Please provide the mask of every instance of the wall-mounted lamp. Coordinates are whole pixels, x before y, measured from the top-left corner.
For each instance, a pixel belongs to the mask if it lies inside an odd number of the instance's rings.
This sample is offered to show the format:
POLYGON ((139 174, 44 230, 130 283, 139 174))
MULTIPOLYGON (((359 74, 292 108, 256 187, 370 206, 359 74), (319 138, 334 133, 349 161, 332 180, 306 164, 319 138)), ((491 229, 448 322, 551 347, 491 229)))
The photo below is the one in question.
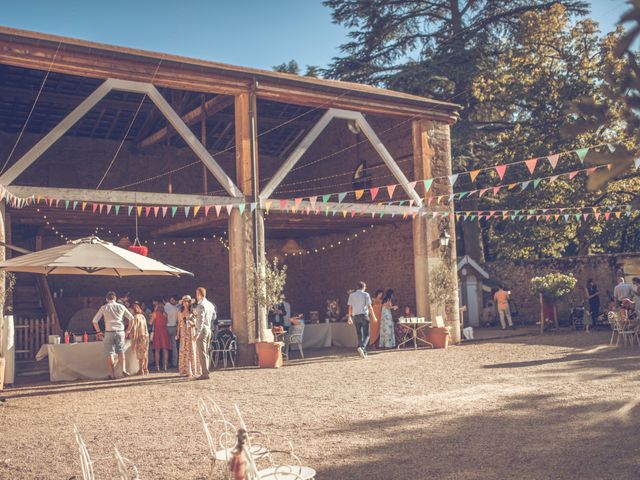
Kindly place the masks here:
POLYGON ((440 246, 444 248, 448 247, 449 246, 450 238, 451 237, 448 231, 447 230, 443 230, 440 237, 440 246))

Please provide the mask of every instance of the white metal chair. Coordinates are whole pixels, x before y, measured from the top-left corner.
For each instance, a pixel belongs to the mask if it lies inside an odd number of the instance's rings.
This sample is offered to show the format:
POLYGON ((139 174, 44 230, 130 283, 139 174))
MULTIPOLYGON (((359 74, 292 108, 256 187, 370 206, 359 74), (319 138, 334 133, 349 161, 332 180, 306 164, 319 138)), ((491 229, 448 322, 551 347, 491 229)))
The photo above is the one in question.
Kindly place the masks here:
POLYGON ((235 369, 235 360, 237 352, 237 340, 235 335, 229 330, 223 330, 217 334, 212 343, 210 352, 211 360, 214 368, 217 368, 221 358, 224 367, 226 369, 229 361, 235 369))
POLYGON ((298 325, 291 325, 287 338, 286 345, 286 357, 289 358, 290 349, 291 345, 297 345, 302 359, 304 358, 303 345, 304 331, 305 327, 304 323, 302 323, 298 325))
POLYGON ((615 337, 616 340, 615 345, 619 345, 620 339, 622 338, 624 347, 628 342, 632 347, 634 338, 638 339, 638 331, 636 327, 632 327, 629 323, 621 319, 619 312, 610 311, 608 314, 608 319, 612 329, 612 335, 610 341, 611 346, 615 337))
POLYGON ((74 432, 77 444, 79 448, 82 476, 83 480, 95 480, 95 476, 93 470, 93 462, 91 461, 89 453, 85 443, 80 434, 79 430, 75 424, 74 426, 74 432))
POLYGON ((115 456, 117 464, 118 472, 118 476, 119 480, 140 480, 138 470, 134 463, 130 460, 123 457, 117 448, 115 448, 115 456), (131 468, 133 471, 133 477, 128 473, 131 468))

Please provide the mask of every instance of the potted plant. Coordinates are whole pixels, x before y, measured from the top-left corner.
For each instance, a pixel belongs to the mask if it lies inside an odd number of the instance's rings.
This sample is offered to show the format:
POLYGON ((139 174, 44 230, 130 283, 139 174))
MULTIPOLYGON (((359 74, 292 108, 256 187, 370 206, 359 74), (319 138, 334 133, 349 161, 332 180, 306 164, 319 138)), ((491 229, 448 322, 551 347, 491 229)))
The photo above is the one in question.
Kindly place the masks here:
POLYGON ((558 300, 569 294, 574 288, 577 282, 575 277, 557 272, 553 272, 546 275, 532 278, 530 282, 530 291, 534 294, 538 294, 541 308, 541 333, 544 332, 545 323, 551 315, 556 328, 558 327, 557 310, 556 305, 558 300))
MULTIPOLYGON (((444 262, 434 270, 429 287, 429 301, 431 305, 435 307, 435 311, 437 315, 442 314, 446 319, 446 315, 450 313, 448 309, 448 299, 455 286, 453 277, 447 264, 444 262)), ((433 324, 425 330, 425 339, 433 344, 433 348, 447 348, 451 334, 449 326, 440 326, 433 324)))
MULTIPOLYGON (((14 274, 10 272, 5 272, 5 286, 2 298, 3 313, 0 317, 0 391, 4 389, 5 375, 7 362, 14 362, 13 357, 6 356, 9 352, 7 335, 13 336, 13 325, 12 306, 7 304, 8 299, 10 298, 16 283, 16 278, 14 274)), ((13 377, 8 380, 13 383, 13 377)), ((13 371, 13 367, 10 369, 13 371)))
POLYGON ((267 261, 257 265, 252 271, 249 295, 253 303, 258 306, 258 340, 255 345, 258 363, 261 368, 277 368, 282 366, 282 343, 273 341, 273 336, 266 324, 265 309, 270 309, 284 301, 284 291, 287 275, 287 265, 279 266, 278 259, 274 258, 271 263, 267 261))

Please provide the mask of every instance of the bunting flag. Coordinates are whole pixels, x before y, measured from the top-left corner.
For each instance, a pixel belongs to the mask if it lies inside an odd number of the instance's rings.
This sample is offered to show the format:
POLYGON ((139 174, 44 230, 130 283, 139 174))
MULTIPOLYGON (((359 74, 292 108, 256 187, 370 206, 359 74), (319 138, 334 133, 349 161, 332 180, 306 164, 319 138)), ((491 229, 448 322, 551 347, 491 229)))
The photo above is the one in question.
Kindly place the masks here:
POLYGON ((154 208, 153 206, 154 216, 156 218, 157 218, 160 210, 160 207, 159 206, 155 206, 154 208))
POLYGON ((338 194, 338 203, 342 203, 347 194, 346 192, 343 192, 338 194))
POLYGON ((130 216, 134 207, 132 206, 128 206, 128 216, 130 216))
POLYGON ((537 179, 533 180, 533 187, 534 189, 537 188, 542 179, 537 179))
POLYGON ((371 197, 371 201, 374 201, 379 191, 379 187, 373 187, 369 189, 369 190, 371 197))
POLYGON ((448 178, 450 183, 452 187, 454 186, 458 178, 459 174, 451 174, 453 175, 448 175, 448 178))
POLYGON ((250 205, 250 211, 252 214, 255 210, 257 206, 257 203, 256 202, 252 202, 250 205))
POLYGON ((493 187, 493 194, 495 197, 500 190, 501 190, 502 186, 495 186, 497 187, 493 187))
POLYGON ((326 204, 329 200, 331 196, 331 194, 324 194, 326 195, 322 195, 322 202, 326 204))
MULTIPOLYGON (((265 200, 265 209, 268 214, 271 207, 272 203, 272 201, 271 200, 267 200, 266 202, 265 200)), ((219 212, 218 210, 218 214, 219 216, 219 212)))
POLYGON ((81 209, 84 213, 87 203, 88 202, 82 202, 81 207, 81 209))
POLYGON ((548 160, 553 170, 554 169, 555 169, 559 159, 560 154, 555 154, 547 157, 548 160))
POLYGON ((476 170, 470 171, 469 174, 471 182, 475 182, 477 177, 480 172, 480 170, 478 169, 476 170))
POLYGON ((284 199, 280 199, 282 200, 279 200, 280 209, 282 210, 286 210, 287 204, 288 204, 288 200, 284 199))
POLYGON ((206 205, 204 211, 204 215, 205 217, 208 216, 211 206, 212 205, 206 205))
POLYGON ((72 210, 75 210, 78 204, 78 201, 74 201, 73 203, 72 210))
POLYGON ((529 170, 531 175, 533 175, 538 161, 538 158, 533 158, 535 159, 531 159, 527 160, 524 162, 529 170))
POLYGON ((143 207, 139 206, 136 208, 137 214, 137 216, 140 217, 142 213, 142 208, 143 207))
POLYGON ((301 204, 303 199, 300 197, 294 199, 294 206, 295 210, 298 210, 301 204))
POLYGON ((640 158, 638 158, 634 160, 634 168, 638 169, 640 166, 640 158))
POLYGON ((395 185, 388 185, 387 188, 388 195, 389 199, 392 199, 393 195, 394 192, 397 185, 393 184, 395 185))
POLYGON ((119 205, 115 205, 114 210, 115 210, 115 214, 116 216, 120 214, 119 213, 121 206, 119 205))
POLYGON ((193 215, 194 219, 197 215, 197 214, 201 207, 199 206, 194 206, 193 213, 193 215))
POLYGON ((588 146, 587 148, 583 148, 575 150, 575 152, 577 155, 582 165, 584 162, 584 160, 589 150, 588 146))
POLYGON ((178 208, 177 206, 172 206, 171 209, 171 217, 174 218, 177 212, 178 208))
POLYGON ((417 183, 417 181, 411 181, 413 182, 409 182, 409 186, 411 190, 415 190, 415 187, 417 183))
POLYGON ((230 216, 233 206, 232 204, 229 204, 225 206, 228 216, 229 214, 230 216))
POLYGON ((153 207, 147 206, 145 207, 144 208, 145 216, 148 217, 150 216, 151 208, 153 207))
POLYGON ((189 216, 189 213, 191 209, 191 207, 189 206, 185 206, 184 209, 184 213, 186 218, 190 217, 189 216))
POLYGON ((593 167, 586 170, 586 175, 589 176, 596 171, 597 167, 593 167))
POLYGON ((522 182, 521 183, 521 190, 523 191, 528 187, 531 182, 529 179, 528 181, 522 182))
POLYGON ((506 164, 504 165, 499 165, 495 167, 496 172, 497 172, 500 179, 501 180, 502 180, 505 174, 507 169, 507 165, 506 164))
POLYGON ((92 205, 92 213, 95 213, 98 207, 98 204, 94 203, 92 205))
POLYGON ((168 211, 168 207, 164 206, 166 207, 162 207, 162 217, 165 218, 168 211))
POLYGON ((488 188, 484 188, 479 191, 479 197, 481 197, 489 190, 488 188))
POLYGON ((110 204, 108 205, 106 205, 106 214, 109 215, 112 208, 112 205, 110 204))
POLYGON ((355 198, 356 200, 360 200, 364 194, 364 189, 358 189, 360 190, 355 190, 354 195, 355 193, 355 198))
POLYGON ((312 196, 308 198, 312 209, 315 211, 316 208, 317 196, 312 196))
POLYGON ((550 184, 554 182, 554 181, 558 179, 559 175, 555 175, 549 178, 549 182, 550 184))
POLYGON ((423 180, 424 187, 425 191, 425 194, 429 192, 433 182, 433 178, 429 178, 431 179, 427 179, 423 180))
POLYGON ((244 203, 240 203, 238 206, 238 208, 240 212, 241 216, 243 214, 245 209, 245 205, 244 203))
MULTIPOLYGON (((219 217, 221 212, 222 206, 223 205, 215 205, 214 208, 216 212, 216 216, 219 217)), ((270 203, 269 201, 269 205, 270 207, 270 203)))
POLYGON ((569 180, 573 179, 579 172, 580 171, 572 171, 574 172, 570 172, 568 175, 569 180))

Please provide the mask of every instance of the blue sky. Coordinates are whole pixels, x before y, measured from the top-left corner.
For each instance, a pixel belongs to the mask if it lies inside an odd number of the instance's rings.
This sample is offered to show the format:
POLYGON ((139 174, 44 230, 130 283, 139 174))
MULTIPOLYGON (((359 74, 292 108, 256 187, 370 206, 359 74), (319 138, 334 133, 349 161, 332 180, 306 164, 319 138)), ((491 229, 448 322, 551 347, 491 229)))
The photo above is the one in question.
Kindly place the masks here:
MULTIPOLYGON (((331 23, 330 10, 322 6, 319 0, 121 0, 23 0, 4 3, 0 20, 3 25, 107 43, 212 60, 230 64, 270 69, 274 65, 294 58, 303 66, 307 64, 325 66, 339 53, 339 45, 347 40, 347 30, 331 23)), ((600 22, 603 30, 608 32, 626 9, 624 0, 592 0, 593 17, 600 22)))

